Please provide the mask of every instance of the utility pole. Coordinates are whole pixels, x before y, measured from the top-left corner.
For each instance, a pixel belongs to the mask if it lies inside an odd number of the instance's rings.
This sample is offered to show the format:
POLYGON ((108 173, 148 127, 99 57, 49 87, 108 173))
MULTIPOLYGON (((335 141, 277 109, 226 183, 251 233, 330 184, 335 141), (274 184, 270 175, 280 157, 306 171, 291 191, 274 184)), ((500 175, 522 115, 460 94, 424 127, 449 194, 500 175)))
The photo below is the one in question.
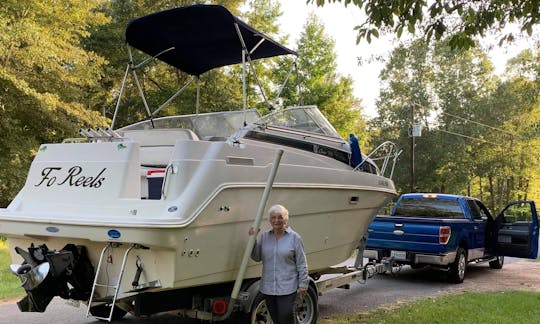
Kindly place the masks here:
POLYGON ((410 179, 409 192, 415 192, 414 187, 414 158, 415 152, 414 154, 415 142, 415 137, 413 133, 414 123, 414 103, 411 104, 410 126, 410 179))

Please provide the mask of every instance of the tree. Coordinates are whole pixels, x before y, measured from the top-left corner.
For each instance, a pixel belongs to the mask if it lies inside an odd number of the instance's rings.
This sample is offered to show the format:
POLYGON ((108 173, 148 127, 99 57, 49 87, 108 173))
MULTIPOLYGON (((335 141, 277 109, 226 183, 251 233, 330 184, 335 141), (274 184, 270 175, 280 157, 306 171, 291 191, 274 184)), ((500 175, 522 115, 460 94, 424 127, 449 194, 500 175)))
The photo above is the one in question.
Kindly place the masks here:
POLYGON ((381 94, 377 104, 379 115, 372 123, 380 134, 374 138, 375 144, 388 140, 395 142, 405 150, 395 172, 397 185, 400 191, 408 191, 410 150, 409 152, 411 112, 414 108, 414 122, 424 125, 422 136, 416 140, 415 153, 415 190, 456 193, 476 196, 486 201, 489 207, 494 210, 501 208, 507 201, 535 197, 533 183, 537 183, 540 166, 540 157, 536 148, 540 137, 538 126, 540 122, 537 56, 526 51, 510 63, 505 81, 493 76, 493 67, 486 54, 474 48, 464 51, 452 49, 447 41, 436 42, 432 47, 423 40, 415 40, 409 46, 401 45, 395 49, 381 74, 382 86, 381 94))
MULTIPOLYGON (((253 61, 254 74, 249 68, 248 75, 248 105, 256 107, 263 115, 271 109, 275 103, 277 92, 279 85, 274 82, 272 70, 282 68, 286 69, 286 66, 280 66, 280 57, 275 57, 262 60, 253 61)), ((279 26, 278 19, 282 15, 280 2, 274 0, 253 0, 248 2, 249 8, 243 15, 244 19, 249 25, 282 44, 286 43, 288 36, 282 36, 279 26)), ((241 71, 239 66, 236 70, 239 76, 241 71)))
MULTIPOLYGON (((312 14, 308 18, 297 44, 299 57, 297 62, 298 70, 297 75, 293 75, 284 91, 285 105, 302 104, 317 105, 321 111, 343 136, 347 137, 349 133, 355 133, 365 140, 365 125, 362 120, 360 101, 353 94, 353 80, 349 77, 343 77, 337 73, 336 55, 334 52, 335 42, 324 33, 324 26, 317 16, 312 14), (300 94, 297 88, 300 87, 300 94)), ((276 75, 276 80, 283 80, 287 69, 279 69, 276 75)), ((282 66, 290 66, 290 62, 288 61, 282 66)))
MULTIPOLYGON (((411 128, 411 113, 414 108, 414 121, 427 127, 427 120, 434 108, 431 104, 432 100, 429 84, 432 83, 433 73, 429 59, 429 49, 425 42, 419 40, 414 42, 410 46, 400 45, 394 49, 385 67, 381 72, 381 88, 380 95, 376 103, 379 115, 370 122, 372 128, 378 130, 378 135, 373 137, 372 147, 389 140, 405 150, 404 151, 394 173, 394 180, 399 191, 408 191, 409 177, 409 162, 411 158, 409 147, 411 128)), ((415 179, 416 187, 423 191, 431 191, 435 185, 437 176, 436 171, 440 164, 435 158, 434 150, 431 146, 432 132, 423 130, 422 139, 417 142, 417 160, 425 163, 416 163, 416 173, 421 175, 415 179), (429 139, 429 143, 424 139, 429 139)), ((435 133, 436 138, 440 135, 435 133)))
POLYGON ((506 138, 510 137, 506 149, 507 153, 503 170, 505 176, 504 181, 497 181, 503 186, 499 191, 513 199, 540 199, 540 193, 537 186, 540 179, 540 157, 538 148, 540 148, 540 87, 540 66, 539 62, 540 54, 540 47, 535 50, 525 50, 508 62, 504 81, 499 87, 493 97, 493 105, 499 115, 504 117, 500 123, 506 134, 506 138))
POLYGON ((0 138, 0 173, 4 175, 0 180, 0 205, 6 205, 23 185, 26 171, 40 143, 58 141, 63 138, 74 136, 79 128, 83 127, 107 125, 107 121, 91 111, 83 104, 91 93, 96 91, 105 61, 102 57, 81 47, 81 40, 88 36, 88 31, 91 26, 105 23, 108 19, 96 10, 101 4, 100 0, 78 1, 66 1, 55 3, 38 0, 16 1, 9 0, 3 2, 0 11, 0 86, 0 132, 5 135, 0 138))
MULTIPOLYGON (((393 1, 381 0, 307 0, 322 7, 326 3, 342 2, 346 6, 351 4, 364 9, 367 18, 362 24, 356 27, 358 31, 358 40, 365 38, 369 43, 372 37, 379 37, 379 33, 388 32, 394 33, 400 38, 404 30, 412 34, 419 29, 428 41, 432 39, 439 40, 448 38, 450 47, 470 48, 475 46, 474 40, 475 36, 483 36, 491 30, 501 31, 508 23, 517 23, 522 31, 531 36, 534 28, 540 20, 540 7, 537 0, 474 0, 470 1, 440 0, 427 1, 423 0, 397 0, 393 1)), ((511 41, 516 37, 511 33, 507 33, 500 38, 500 42, 511 41)))
POLYGON ((381 73, 383 87, 377 105, 380 116, 374 120, 374 126, 380 128, 381 135, 377 142, 388 140, 396 142, 405 149, 402 159, 396 170, 398 187, 402 190, 408 187, 410 170, 407 162, 411 159, 409 147, 412 123, 424 125, 422 137, 416 139, 415 154, 415 191, 427 191, 465 193, 475 169, 475 159, 471 157, 470 152, 476 152, 474 139, 486 134, 466 121, 475 120, 485 115, 483 102, 493 92, 497 83, 492 74, 493 69, 484 53, 473 49, 464 52, 451 49, 448 42, 439 42, 432 47, 422 40, 416 40, 409 46, 402 45, 394 50, 386 67, 381 73), (410 116, 414 110, 414 121, 410 116))

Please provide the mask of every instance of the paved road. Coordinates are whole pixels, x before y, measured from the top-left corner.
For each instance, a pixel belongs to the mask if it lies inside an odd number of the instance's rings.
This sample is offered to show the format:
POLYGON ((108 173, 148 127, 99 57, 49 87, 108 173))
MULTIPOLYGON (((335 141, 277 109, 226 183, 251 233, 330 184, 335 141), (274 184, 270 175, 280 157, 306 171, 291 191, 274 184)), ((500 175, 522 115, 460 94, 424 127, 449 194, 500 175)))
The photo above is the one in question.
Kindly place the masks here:
MULTIPOLYGON (((428 269, 413 270, 405 266, 397 276, 385 275, 378 275, 368 280, 366 284, 352 283, 350 289, 336 289, 326 292, 319 300, 319 317, 323 318, 338 314, 345 314, 369 310, 385 304, 427 296, 454 289, 456 285, 444 282, 444 272, 428 269)), ((20 313, 14 303, 0 304, 0 324, 14 323, 18 324, 35 323, 46 324, 71 323, 75 324, 86 323, 103 323, 86 317, 86 306, 78 308, 68 305, 61 299, 55 298, 48 308, 46 313, 20 313)), ((137 323, 148 324, 152 323, 167 324, 171 323, 192 324, 201 322, 169 316, 164 316, 142 319, 127 316, 124 320, 115 322, 124 324, 137 323)), ((494 274, 487 264, 469 266, 466 282, 472 283, 480 278, 494 274)), ((516 260, 507 257, 505 267, 516 260)), ((230 321, 234 323, 238 321, 230 321)))

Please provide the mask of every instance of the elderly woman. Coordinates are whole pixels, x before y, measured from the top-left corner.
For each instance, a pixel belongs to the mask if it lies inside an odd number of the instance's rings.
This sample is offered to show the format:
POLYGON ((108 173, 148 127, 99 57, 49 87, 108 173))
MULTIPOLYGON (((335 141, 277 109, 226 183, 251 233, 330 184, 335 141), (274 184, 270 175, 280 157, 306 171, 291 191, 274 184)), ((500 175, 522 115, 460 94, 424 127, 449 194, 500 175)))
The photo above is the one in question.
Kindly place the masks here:
MULTIPOLYGON (((302 240, 300 235, 287 226, 288 218, 288 210, 280 205, 274 205, 269 210, 269 219, 272 229, 262 233, 260 240, 256 242, 251 255, 252 260, 262 261, 263 267, 260 285, 260 291, 265 297, 266 304, 274 324, 295 324, 293 311, 294 303, 298 293, 301 297, 306 292, 309 282, 306 258, 304 253, 302 240)), ((252 236, 255 232, 252 227, 248 233, 252 236)))

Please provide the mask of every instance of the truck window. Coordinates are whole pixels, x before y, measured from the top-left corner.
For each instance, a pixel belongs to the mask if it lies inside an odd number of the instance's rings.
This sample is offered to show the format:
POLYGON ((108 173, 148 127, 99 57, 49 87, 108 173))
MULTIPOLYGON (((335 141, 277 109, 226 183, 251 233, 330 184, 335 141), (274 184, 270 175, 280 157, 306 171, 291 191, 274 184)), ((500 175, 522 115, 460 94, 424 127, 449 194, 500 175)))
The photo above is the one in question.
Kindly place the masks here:
POLYGON ((478 221, 482 220, 486 220, 488 219, 488 215, 486 214, 486 210, 481 207, 484 207, 480 205, 479 206, 477 201, 473 200, 467 200, 471 214, 474 220, 478 220, 478 221))
POLYGON ((405 198, 400 201, 396 207, 394 214, 396 216, 424 217, 435 218, 465 218, 461 207, 458 201, 432 198, 405 198))
POLYGON ((528 222, 532 222, 532 212, 529 204, 521 203, 517 203, 519 204, 514 204, 505 209, 503 215, 503 223, 528 222))

